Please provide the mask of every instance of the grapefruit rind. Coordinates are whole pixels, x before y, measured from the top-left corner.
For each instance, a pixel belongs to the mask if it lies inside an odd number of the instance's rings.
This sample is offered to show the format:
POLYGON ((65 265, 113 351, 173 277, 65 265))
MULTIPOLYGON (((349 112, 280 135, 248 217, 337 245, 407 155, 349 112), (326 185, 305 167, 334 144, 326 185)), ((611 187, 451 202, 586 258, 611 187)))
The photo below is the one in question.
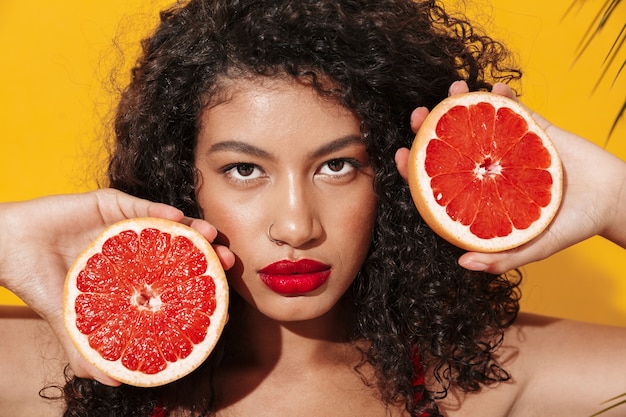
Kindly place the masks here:
POLYGON ((408 180, 411 194, 418 211, 426 223, 440 236, 456 246, 466 250, 482 252, 498 252, 518 247, 541 234, 549 225, 558 211, 562 195, 562 167, 556 148, 546 133, 525 108, 516 101, 500 95, 486 92, 472 92, 450 96, 439 103, 427 116, 414 139, 409 155, 408 180), (431 140, 438 140, 436 129, 438 121, 455 105, 468 106, 485 102, 490 104, 497 110, 505 106, 522 116, 528 124, 528 131, 540 136, 543 145, 549 153, 552 163, 547 169, 553 180, 550 203, 541 208, 540 218, 524 229, 513 228, 509 235, 485 239, 478 237, 469 231, 469 227, 451 218, 446 212, 446 207, 438 204, 430 184, 431 178, 426 171, 426 149, 431 140))
POLYGON ((190 373, 203 363, 215 347, 227 320, 229 293, 228 283, 219 259, 210 244, 199 232, 183 224, 158 218, 135 218, 121 221, 112 225, 106 229, 80 254, 67 273, 65 283, 63 313, 65 326, 72 341, 80 354, 92 365, 110 377, 123 383, 140 387, 153 387, 166 384, 181 378, 190 373), (214 280, 216 301, 214 310, 210 317, 210 324, 205 338, 199 344, 194 344, 191 353, 183 359, 179 359, 174 362, 167 362, 166 369, 154 374, 148 374, 126 368, 120 360, 112 361, 105 359, 95 350, 89 346, 88 336, 79 331, 76 324, 77 316, 75 308, 75 300, 81 292, 77 287, 77 276, 85 266, 89 258, 100 251, 105 241, 121 232, 130 230, 138 233, 147 228, 153 228, 173 236, 185 236, 205 255, 207 262, 207 269, 204 275, 210 276, 214 280))

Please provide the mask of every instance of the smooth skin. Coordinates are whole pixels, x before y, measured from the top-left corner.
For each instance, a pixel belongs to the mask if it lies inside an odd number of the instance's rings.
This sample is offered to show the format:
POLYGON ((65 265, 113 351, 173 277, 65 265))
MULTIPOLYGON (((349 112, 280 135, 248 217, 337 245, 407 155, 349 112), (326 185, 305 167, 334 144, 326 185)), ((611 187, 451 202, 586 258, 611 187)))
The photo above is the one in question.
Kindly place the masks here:
MULTIPOLYGON (((109 190, 0 205, 0 284, 16 292, 49 323, 54 332, 47 330, 46 322, 14 314, 0 319, 2 368, 13 371, 0 377, 0 407, 17 411, 12 415, 26 415, 28 402, 42 386, 42 380, 57 376, 64 359, 53 335, 59 338, 73 369, 81 376, 90 376, 112 385, 117 383, 99 374, 77 357, 65 334, 59 316, 63 278, 72 260, 106 225, 123 218, 150 215, 191 223, 215 244, 232 284, 245 303, 244 313, 230 320, 242 336, 241 348, 228 353, 225 364, 217 376, 221 390, 219 415, 307 415, 314 405, 319 415, 403 416, 402 406, 385 406, 352 369, 360 358, 356 346, 346 343, 349 315, 338 300, 365 255, 367 240, 353 237, 369 233, 374 216, 371 172, 359 141, 358 118, 339 106, 318 98, 312 91, 286 81, 275 80, 261 83, 238 83, 226 101, 207 108, 203 116, 196 163, 203 179, 198 192, 206 221, 184 219, 179 211, 109 190), (256 271, 273 261, 300 257, 314 258, 333 266, 332 278, 318 292, 288 299, 265 289, 258 281, 256 271), (20 373, 15 370, 25 362, 47 374, 20 373), (268 240, 266 230, 273 221, 272 236, 282 241, 281 246, 268 240), (12 389, 15 396, 4 395, 12 389)), ((513 380, 470 394, 453 392, 439 404, 445 416, 588 416, 601 408, 601 402, 626 390, 626 330, 524 315, 509 329, 499 355, 503 365, 513 376, 513 380)), ((468 268, 483 264, 490 271, 502 271, 542 258, 596 233, 623 245, 626 240, 624 183, 626 164, 598 148, 555 127, 546 126, 562 155, 567 180, 562 209, 550 230, 520 249, 503 254, 466 253, 459 261, 468 268)), ((400 175, 406 176, 407 149, 395 154, 400 175)), ((40 400, 37 415, 58 415, 59 410, 40 400)), ((417 108, 412 117, 412 126, 417 130, 427 111, 417 108)), ((493 92, 511 95, 507 87, 496 85, 493 92)), ((452 85, 451 93, 463 92, 464 83, 452 85)), ((373 377, 366 365, 362 370, 366 378, 373 377)), ((619 409, 608 416, 624 415, 619 409)))

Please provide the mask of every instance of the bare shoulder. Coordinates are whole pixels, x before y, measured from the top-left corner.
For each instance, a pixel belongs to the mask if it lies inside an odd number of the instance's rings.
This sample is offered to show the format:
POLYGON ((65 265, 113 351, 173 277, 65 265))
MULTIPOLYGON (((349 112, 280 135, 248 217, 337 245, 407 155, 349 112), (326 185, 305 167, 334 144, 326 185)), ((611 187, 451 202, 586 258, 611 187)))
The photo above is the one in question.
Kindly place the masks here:
MULTIPOLYGON (((498 352, 499 361, 511 377, 509 381, 482 389, 476 393, 453 393, 441 403, 442 411, 449 417, 461 417, 473 415, 492 416, 552 416, 589 416, 603 408, 603 402, 626 391, 626 329, 622 328, 525 314, 521 314, 515 324, 507 330, 504 342, 498 352)), ((626 411, 625 406, 603 416, 623 416, 626 411)))
POLYGON ((62 414, 62 401, 52 401, 43 399, 40 395, 41 390, 50 387, 43 392, 51 396, 58 396, 60 392, 57 387, 62 386, 64 381, 63 372, 66 362, 63 351, 51 329, 46 322, 26 307, 16 306, 0 306, 0 375, 0 409, 8 415, 23 416, 29 415, 46 416, 58 416, 62 414))

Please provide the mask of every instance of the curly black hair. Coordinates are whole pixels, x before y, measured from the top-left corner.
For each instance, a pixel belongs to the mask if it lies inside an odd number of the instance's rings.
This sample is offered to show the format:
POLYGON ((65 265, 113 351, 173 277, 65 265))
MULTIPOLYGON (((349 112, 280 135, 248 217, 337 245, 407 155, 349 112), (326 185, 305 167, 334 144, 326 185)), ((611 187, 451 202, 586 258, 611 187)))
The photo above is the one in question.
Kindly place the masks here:
MULTIPOLYGON (((160 24, 152 36, 143 41, 143 52, 132 72, 131 82, 121 96, 115 119, 115 141, 108 171, 109 185, 133 195, 174 205, 190 216, 203 215, 196 201, 197 174, 194 165, 194 153, 201 112, 220 92, 220 80, 239 77, 285 77, 309 83, 321 94, 334 98, 360 116, 375 176, 374 185, 379 200, 371 250, 349 293, 357 311, 353 338, 371 342, 364 359, 374 366, 381 394, 388 403, 404 402, 411 415, 439 416, 435 401, 453 387, 473 391, 486 384, 509 379, 508 373, 498 365, 495 353, 502 340, 504 329, 513 322, 519 309, 519 278, 467 271, 456 264, 461 251, 435 235, 417 214, 406 183, 399 177, 393 160, 397 148, 410 147, 413 136, 409 122, 411 110, 421 105, 431 108, 445 97, 452 81, 466 80, 471 90, 490 89, 492 83, 517 81, 522 73, 510 63, 510 54, 503 45, 478 30, 464 16, 449 14, 437 0, 190 0, 162 12, 160 24), (419 376, 412 359, 418 354, 427 375, 437 383, 429 390, 414 382, 419 376)), ((167 408, 185 408, 194 413, 211 414, 212 389, 203 385, 218 359, 214 354, 199 370, 184 379, 159 389, 111 388, 77 378, 67 383, 68 416, 94 416, 149 415, 158 400, 167 408)))

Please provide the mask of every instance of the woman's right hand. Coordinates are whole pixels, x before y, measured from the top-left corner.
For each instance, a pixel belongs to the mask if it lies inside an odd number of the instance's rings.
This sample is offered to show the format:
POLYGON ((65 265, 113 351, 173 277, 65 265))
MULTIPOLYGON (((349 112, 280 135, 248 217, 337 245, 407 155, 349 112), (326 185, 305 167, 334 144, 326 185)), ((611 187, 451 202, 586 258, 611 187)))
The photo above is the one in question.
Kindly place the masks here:
MULTIPOLYGON (((140 217, 158 217, 187 224, 197 230, 211 242, 217 237, 217 230, 205 220, 186 218, 180 210, 170 206, 137 198, 113 189, 103 189, 87 193, 50 196, 22 202, 0 203, 0 285, 9 289, 50 324, 66 352, 73 371, 77 376, 95 379, 107 385, 119 385, 119 383, 88 364, 77 352, 66 333, 62 317, 63 287, 66 273, 76 258, 106 227, 124 219, 140 217)), ((215 245, 215 250, 225 269, 232 267, 235 257, 226 247, 215 245)))

